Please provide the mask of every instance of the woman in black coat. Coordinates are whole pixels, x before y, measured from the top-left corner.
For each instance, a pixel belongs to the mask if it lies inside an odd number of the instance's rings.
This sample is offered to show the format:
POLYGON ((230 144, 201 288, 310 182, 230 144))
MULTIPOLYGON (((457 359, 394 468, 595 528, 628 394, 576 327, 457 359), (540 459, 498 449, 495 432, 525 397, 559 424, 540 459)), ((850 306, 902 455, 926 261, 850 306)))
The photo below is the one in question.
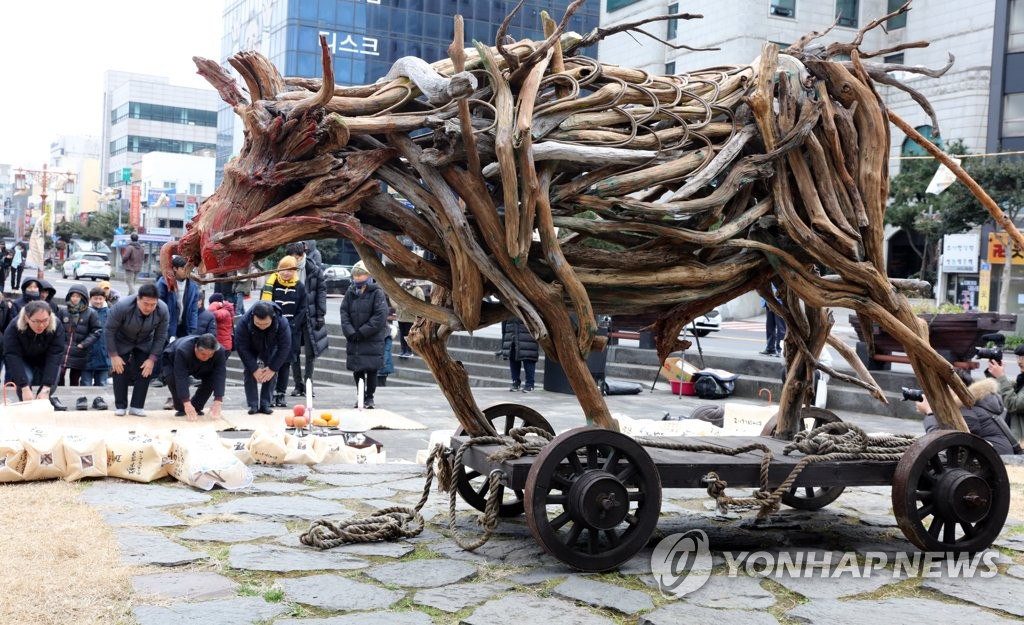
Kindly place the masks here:
POLYGON ((522 321, 517 318, 502 321, 502 357, 509 361, 512 382, 510 392, 516 392, 520 390, 521 382, 521 370, 525 372, 525 384, 522 388, 523 392, 534 392, 536 364, 539 358, 539 346, 522 321))
POLYGON ((70 287, 65 300, 68 304, 61 311, 62 321, 66 326, 67 338, 71 343, 67 359, 66 367, 69 372, 69 386, 80 386, 82 371, 88 368, 88 361, 91 347, 101 336, 102 328, 97 313, 90 307, 88 291, 81 285, 76 284, 70 287))
POLYGON ((363 405, 366 409, 374 408, 374 395, 377 384, 377 371, 383 366, 385 337, 388 330, 388 307, 385 294, 371 279, 363 263, 359 262, 352 268, 352 283, 344 297, 341 306, 341 327, 346 340, 346 367, 353 372, 357 388, 361 379, 364 383, 363 405))
POLYGON ((20 311, 17 319, 8 326, 4 333, 5 382, 14 383, 20 398, 24 401, 49 398, 51 390, 56 386, 66 347, 66 334, 63 326, 44 301, 28 302, 20 311), (39 389, 33 394, 32 387, 39 389))

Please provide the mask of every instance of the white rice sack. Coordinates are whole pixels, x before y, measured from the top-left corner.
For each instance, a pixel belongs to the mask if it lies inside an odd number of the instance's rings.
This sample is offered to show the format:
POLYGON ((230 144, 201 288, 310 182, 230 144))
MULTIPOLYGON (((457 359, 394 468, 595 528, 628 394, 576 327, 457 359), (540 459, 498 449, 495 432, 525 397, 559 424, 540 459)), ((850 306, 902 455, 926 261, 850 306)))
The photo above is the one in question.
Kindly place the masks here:
POLYGON ((20 440, 16 438, 12 438, 7 440, 0 440, 0 483, 19 482, 24 480, 24 472, 26 461, 26 452, 24 446, 20 440))
POLYGON ((26 454, 26 461, 23 476, 26 481, 52 479, 58 479, 64 477, 66 470, 64 451, 60 433, 42 428, 31 428, 22 436, 22 441, 26 454))
POLYGON ((171 463, 168 467, 168 474, 178 480, 202 490, 210 490, 216 485, 228 490, 245 489, 252 484, 254 476, 247 466, 222 444, 216 432, 190 432, 176 435, 172 440, 171 463))
POLYGON ((65 432, 63 439, 64 455, 67 468, 64 478, 69 481, 73 481, 88 477, 106 477, 108 473, 107 460, 107 448, 103 439, 96 435, 84 432, 65 432))
POLYGON ((145 434, 112 432, 106 437, 107 459, 107 475, 143 483, 154 481, 166 476, 170 460, 171 440, 145 434))
POLYGON ((256 430, 250 438, 248 444, 248 450, 254 462, 261 464, 283 464, 288 454, 284 431, 256 430))

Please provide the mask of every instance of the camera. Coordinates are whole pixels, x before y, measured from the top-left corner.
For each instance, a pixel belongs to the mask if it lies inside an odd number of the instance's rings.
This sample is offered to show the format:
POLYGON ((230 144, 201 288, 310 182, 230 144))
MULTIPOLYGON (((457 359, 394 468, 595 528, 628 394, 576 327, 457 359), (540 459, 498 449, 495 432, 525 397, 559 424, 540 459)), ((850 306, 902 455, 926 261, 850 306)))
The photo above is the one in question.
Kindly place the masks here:
POLYGON ((975 358, 980 359, 986 359, 994 361, 1002 365, 1003 350, 998 347, 976 347, 975 350, 976 353, 975 358))
POLYGON ((919 402, 924 400, 923 390, 904 387, 901 387, 903 401, 910 401, 919 402))

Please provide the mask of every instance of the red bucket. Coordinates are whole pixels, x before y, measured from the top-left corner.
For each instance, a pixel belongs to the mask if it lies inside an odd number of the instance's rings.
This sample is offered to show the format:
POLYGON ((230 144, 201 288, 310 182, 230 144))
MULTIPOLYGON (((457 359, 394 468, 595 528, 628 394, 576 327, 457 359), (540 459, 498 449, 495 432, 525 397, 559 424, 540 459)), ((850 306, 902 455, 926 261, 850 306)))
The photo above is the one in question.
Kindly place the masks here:
POLYGON ((676 380, 670 380, 670 385, 672 393, 678 395, 695 396, 694 386, 692 382, 687 382, 676 380))

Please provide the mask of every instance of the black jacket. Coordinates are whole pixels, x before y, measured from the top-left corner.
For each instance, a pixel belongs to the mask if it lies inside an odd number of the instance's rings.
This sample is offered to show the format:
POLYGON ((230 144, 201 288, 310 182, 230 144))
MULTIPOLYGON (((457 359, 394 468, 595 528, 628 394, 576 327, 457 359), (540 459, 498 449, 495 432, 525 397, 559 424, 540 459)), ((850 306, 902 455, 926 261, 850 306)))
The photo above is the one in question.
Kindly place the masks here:
POLYGON ((307 254, 305 261, 305 280, 307 315, 305 332, 307 341, 314 346, 314 355, 319 356, 329 347, 328 332, 324 323, 326 312, 326 281, 324 273, 319 264, 307 254), (318 323, 322 327, 317 330, 318 323))
POLYGON ((278 372, 291 360, 291 329, 287 321, 280 313, 279 309, 275 309, 275 313, 271 326, 265 330, 261 330, 254 325, 252 309, 236 321, 233 338, 233 346, 242 361, 246 372, 251 372, 259 368, 256 361, 261 361, 273 371, 278 372))
POLYGON ((278 274, 273 274, 267 280, 261 292, 261 300, 273 302, 279 309, 291 328, 291 354, 289 361, 297 354, 302 343, 302 333, 308 331, 308 311, 306 290, 304 284, 297 280, 295 285, 290 287, 282 285, 278 280, 278 274))
POLYGON ((129 354, 134 348, 146 351, 155 362, 167 344, 169 322, 168 306, 162 301, 158 301, 155 311, 146 317, 141 314, 136 303, 137 294, 120 299, 111 309, 105 328, 105 340, 108 352, 111 356, 129 354))
POLYGON ((217 337, 217 332, 216 319, 213 314, 204 308, 198 313, 198 324, 195 332, 194 333, 196 336, 206 334, 211 334, 217 337))
MULTIPOLYGON (((992 445, 996 452, 1002 455, 1014 455, 1012 446, 1000 427, 992 419, 1004 419, 1004 404, 999 392, 998 382, 994 379, 988 378, 973 383, 967 388, 975 399, 974 407, 969 408, 961 406, 960 410, 968 428, 971 433, 984 439, 992 445)), ((934 415, 927 415, 924 420, 925 431, 929 433, 937 429, 941 429, 934 415)))
POLYGON ((388 332, 388 307, 384 292, 371 280, 360 294, 355 285, 350 286, 341 303, 341 327, 347 341, 346 350, 346 366, 348 370, 355 371, 379 370, 383 365, 383 356, 385 337, 388 332))
POLYGON ((51 316, 51 324, 47 331, 38 334, 29 327, 19 332, 17 320, 9 324, 4 333, 4 356, 6 368, 6 382, 13 382, 20 388, 28 385, 28 371, 34 368, 42 368, 42 379, 33 380, 33 387, 45 386, 56 387, 57 379, 63 363, 67 344, 65 328, 58 320, 56 316, 51 316))
POLYGON ((175 385, 177 397, 184 399, 189 397, 189 376, 212 384, 214 400, 223 400, 226 376, 226 351, 219 345, 213 357, 206 361, 202 361, 196 358, 194 349, 197 336, 189 336, 177 340, 166 348, 163 353, 162 375, 166 383, 175 385))
POLYGON ((515 347, 515 359, 522 361, 532 361, 536 362, 539 358, 539 345, 529 332, 524 323, 519 318, 502 321, 502 357, 509 359, 513 347, 515 347))
POLYGON ((69 369, 83 370, 88 368, 88 360, 92 345, 100 339, 102 332, 102 328, 97 313, 89 305, 89 298, 88 293, 84 287, 76 284, 69 288, 68 297, 73 293, 78 293, 83 299, 85 309, 78 316, 72 316, 70 310, 66 307, 61 309, 60 319, 66 326, 67 339, 71 344, 66 366, 69 369))

